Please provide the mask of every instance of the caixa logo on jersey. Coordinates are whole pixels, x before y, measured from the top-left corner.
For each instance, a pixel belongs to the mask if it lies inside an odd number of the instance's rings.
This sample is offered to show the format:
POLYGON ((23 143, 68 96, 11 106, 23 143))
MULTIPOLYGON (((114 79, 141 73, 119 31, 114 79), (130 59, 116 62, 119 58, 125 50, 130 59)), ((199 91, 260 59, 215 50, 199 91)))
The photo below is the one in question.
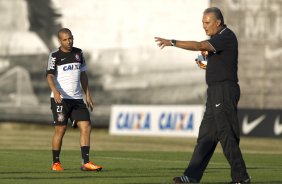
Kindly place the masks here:
POLYGON ((67 65, 63 67, 64 72, 65 71, 74 70, 79 70, 80 68, 80 64, 69 64, 71 65, 67 65))
POLYGON ((116 122, 117 129, 121 129, 140 130, 148 130, 150 129, 151 121, 151 117, 150 113, 146 112, 120 112, 117 117, 116 122))
POLYGON ((159 121, 159 129, 162 130, 179 130, 183 131, 192 130, 194 129, 194 115, 193 113, 181 112, 164 112, 160 114, 159 121))

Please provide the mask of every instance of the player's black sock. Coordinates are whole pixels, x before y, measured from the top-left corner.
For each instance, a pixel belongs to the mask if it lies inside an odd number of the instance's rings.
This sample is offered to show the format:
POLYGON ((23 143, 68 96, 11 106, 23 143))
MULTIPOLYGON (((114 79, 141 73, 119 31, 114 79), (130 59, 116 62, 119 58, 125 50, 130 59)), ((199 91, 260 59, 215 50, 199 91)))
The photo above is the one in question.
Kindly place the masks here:
POLYGON ((83 146, 82 145, 81 150, 82 157, 84 164, 89 162, 89 154, 90 146, 83 146))
POLYGON ((53 156, 53 163, 60 162, 59 158, 60 152, 60 150, 52 150, 53 156))

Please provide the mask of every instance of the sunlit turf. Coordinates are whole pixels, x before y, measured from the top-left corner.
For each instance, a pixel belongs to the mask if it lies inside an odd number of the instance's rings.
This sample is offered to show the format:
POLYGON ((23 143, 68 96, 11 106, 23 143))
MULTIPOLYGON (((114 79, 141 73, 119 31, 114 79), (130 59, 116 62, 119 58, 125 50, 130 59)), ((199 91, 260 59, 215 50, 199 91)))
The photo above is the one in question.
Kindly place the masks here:
MULTIPOLYGON (((119 184, 123 183, 134 184, 145 184, 156 183, 164 184, 173 183, 171 178, 182 174, 191 156, 191 153, 183 152, 166 152, 162 151, 158 152, 142 151, 97 151, 91 154, 91 160, 100 165, 105 166, 101 172, 80 171, 80 152, 71 150, 62 150, 61 155, 61 161, 66 171, 60 172, 55 172, 50 170, 52 158, 50 150, 2 150, 0 152, 0 184, 10 183, 33 184, 65 184, 82 184, 86 183, 97 184, 119 184)), ((252 178, 253 183, 282 183, 281 173, 282 173, 282 154, 255 154, 247 153, 244 157, 248 167, 248 171, 252 178)), ((215 153, 203 177, 202 183, 226 183, 230 181, 230 169, 228 164, 222 153, 215 153)))

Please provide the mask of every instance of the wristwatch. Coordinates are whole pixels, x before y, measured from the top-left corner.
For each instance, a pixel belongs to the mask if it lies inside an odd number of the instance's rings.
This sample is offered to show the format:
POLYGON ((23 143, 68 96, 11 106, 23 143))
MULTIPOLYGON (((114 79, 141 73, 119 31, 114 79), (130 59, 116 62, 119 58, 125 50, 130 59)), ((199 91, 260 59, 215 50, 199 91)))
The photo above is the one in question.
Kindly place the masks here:
POLYGON ((176 40, 172 39, 170 42, 171 44, 171 46, 176 46, 176 40))

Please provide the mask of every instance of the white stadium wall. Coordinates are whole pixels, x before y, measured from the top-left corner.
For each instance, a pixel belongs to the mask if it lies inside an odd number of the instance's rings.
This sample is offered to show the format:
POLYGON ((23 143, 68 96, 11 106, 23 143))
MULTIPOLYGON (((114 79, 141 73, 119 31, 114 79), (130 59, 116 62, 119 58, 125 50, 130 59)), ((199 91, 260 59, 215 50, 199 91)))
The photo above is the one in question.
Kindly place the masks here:
MULTIPOLYGON (((46 83, 45 70, 49 51, 58 48, 56 33, 60 27, 67 27, 71 29, 74 35, 74 45, 83 49, 87 61, 90 86, 96 105, 96 110, 93 115, 98 123, 102 121, 108 123, 110 112, 111 104, 204 104, 205 93, 204 71, 197 68, 194 60, 198 53, 181 50, 173 48, 159 49, 154 40, 154 36, 179 39, 192 39, 201 40, 206 38, 201 24, 202 12, 208 5, 208 0, 194 2, 183 0, 100 0, 96 1, 88 0, 81 1, 71 0, 20 0, 8 1, 0 0, 0 14, 3 19, 0 23, 0 33, 1 37, 0 48, 0 76, 6 76, 8 71, 16 67, 21 67, 28 72, 32 89, 28 89, 23 91, 34 91, 39 108, 30 107, 25 120, 31 121, 45 109, 44 118, 49 116, 48 121, 52 120, 49 107, 49 89, 46 83)), ((10 107, 17 106, 16 113, 21 113, 21 107, 14 96, 20 98, 27 95, 18 93, 20 88, 16 86, 5 91, 2 85, 0 103, 10 107)), ((20 121, 22 116, 17 117, 8 114, 8 109, 3 108, 0 112, 6 113, 1 116, 5 121, 13 118, 20 121)), ((11 83, 15 84, 20 82, 19 78, 14 78, 11 83)), ((31 85, 23 85, 26 87, 31 85)))
MULTIPOLYGON (((96 107, 92 117, 94 125, 107 127, 110 121, 111 105, 146 105, 153 106, 204 105, 206 96, 206 86, 204 76, 204 72, 197 67, 194 60, 199 53, 173 48, 159 49, 154 40, 155 36, 185 40, 202 40, 207 38, 202 28, 202 11, 209 6, 217 6, 221 8, 227 24, 237 35, 239 42, 239 77, 242 93, 239 105, 240 124, 248 117, 250 122, 262 116, 266 113, 275 117, 266 118, 258 125, 258 129, 268 123, 277 128, 272 135, 274 128, 270 128, 268 136, 280 136, 280 119, 277 115, 282 110, 281 58, 282 52, 281 15, 282 4, 281 0, 203 0, 199 1, 181 0, 87 0, 80 1, 74 0, 16 0, 10 1, 0 0, 0 14, 2 19, 0 23, 0 78, 5 79, 14 71, 21 77, 13 77, 6 81, 0 81, 0 121, 52 122, 52 117, 49 106, 49 99, 50 91, 45 80, 45 70, 49 51, 58 48, 56 36, 57 30, 62 27, 69 27, 74 33, 74 45, 83 49, 87 62, 90 88, 95 101, 96 107), (256 115, 252 116, 253 111, 257 111, 256 115), (11 82, 11 86, 6 85, 11 82)), ((255 129, 246 135, 263 136, 255 129)))
POLYGON ((281 81, 282 77, 282 34, 281 30, 282 26, 281 22, 282 18, 281 10, 282 10, 282 0, 241 0, 237 1, 233 0, 217 0, 215 1, 211 1, 211 5, 220 7, 224 14, 226 23, 236 32, 239 42, 239 77, 242 93, 240 104, 240 107, 247 108, 274 109, 282 109, 282 85, 281 81))

